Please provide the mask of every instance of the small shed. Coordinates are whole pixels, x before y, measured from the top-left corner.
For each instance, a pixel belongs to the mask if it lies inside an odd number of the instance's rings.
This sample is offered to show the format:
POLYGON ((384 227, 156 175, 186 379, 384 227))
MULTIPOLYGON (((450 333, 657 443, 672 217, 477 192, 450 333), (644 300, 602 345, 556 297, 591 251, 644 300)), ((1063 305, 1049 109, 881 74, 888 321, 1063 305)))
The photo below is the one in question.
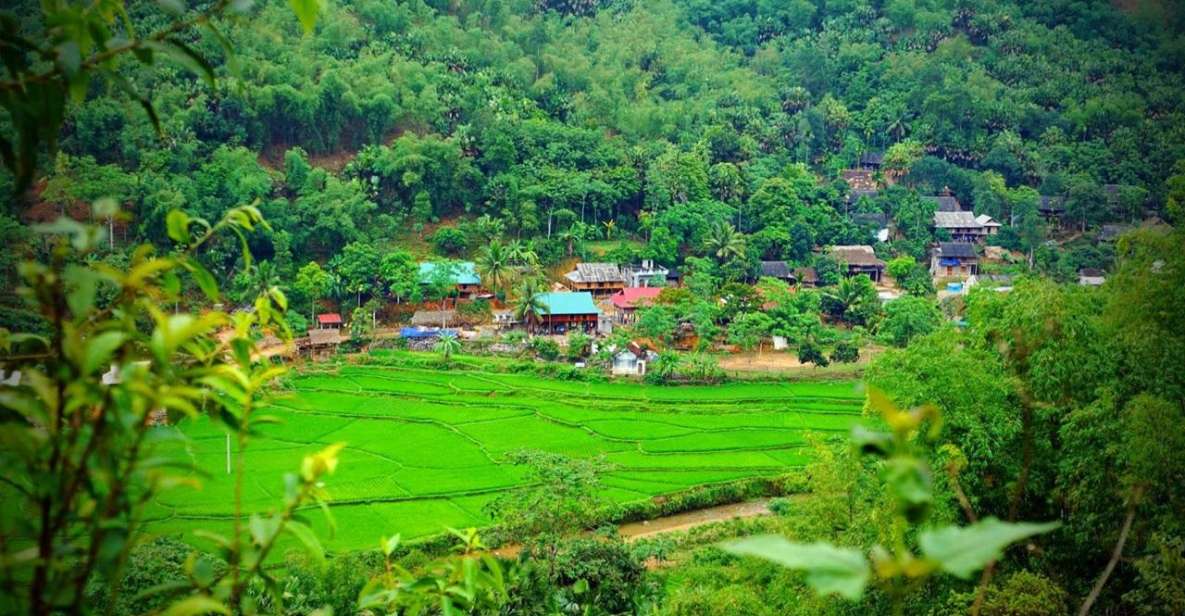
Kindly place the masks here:
POLYGON ((342 316, 338 313, 323 313, 316 316, 319 329, 331 329, 336 330, 341 328, 343 321, 342 316))
POLYGON ((1093 268, 1083 268, 1079 270, 1079 279, 1078 284, 1084 286, 1100 286, 1104 284, 1106 280, 1106 276, 1104 270, 1093 268))

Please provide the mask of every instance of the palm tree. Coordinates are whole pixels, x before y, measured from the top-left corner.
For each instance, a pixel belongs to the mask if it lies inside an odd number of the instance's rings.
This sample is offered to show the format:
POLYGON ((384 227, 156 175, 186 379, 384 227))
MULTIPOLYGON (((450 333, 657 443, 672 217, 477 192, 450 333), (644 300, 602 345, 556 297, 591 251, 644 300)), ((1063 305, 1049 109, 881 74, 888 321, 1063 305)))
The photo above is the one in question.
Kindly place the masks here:
POLYGON ((567 256, 572 256, 574 249, 574 243, 580 237, 574 225, 572 225, 557 234, 557 239, 566 243, 567 249, 567 256))
POLYGON ((520 264, 525 262, 530 251, 522 240, 515 239, 509 242, 506 247, 507 257, 511 263, 520 264))
POLYGON ((541 316, 547 312, 547 307, 540 298, 542 286, 538 278, 534 277, 525 277, 520 282, 515 291, 515 298, 512 304, 513 313, 515 320, 529 324, 539 320, 541 316))
POLYGON ((441 354, 442 358, 446 363, 450 361, 452 356, 461 350, 461 344, 456 335, 449 333, 441 333, 433 348, 434 351, 441 354))
POLYGON ((508 250, 505 246, 495 239, 485 246, 481 251, 476 261, 476 267, 481 279, 487 283, 492 291, 496 294, 504 288, 512 275, 508 250))
POLYGON ((737 258, 743 256, 745 248, 745 236, 736 230, 729 222, 718 222, 713 225, 705 242, 709 254, 713 255, 722 263, 732 258, 737 258))
POLYGON ((608 220, 601 222, 604 227, 604 236, 606 240, 610 240, 614 237, 616 229, 616 222, 613 220, 608 220))

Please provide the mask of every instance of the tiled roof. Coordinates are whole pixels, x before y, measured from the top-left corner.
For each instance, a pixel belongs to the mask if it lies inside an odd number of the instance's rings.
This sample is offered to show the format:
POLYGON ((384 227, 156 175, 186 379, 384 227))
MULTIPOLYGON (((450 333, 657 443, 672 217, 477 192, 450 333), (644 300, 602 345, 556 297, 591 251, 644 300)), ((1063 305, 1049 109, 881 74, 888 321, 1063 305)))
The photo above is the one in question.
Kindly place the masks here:
MULTIPOLYGON (((473 262, 453 262, 451 264, 454 284, 463 285, 479 285, 481 281, 477 273, 473 262)), ((433 262, 425 262, 419 264, 419 280, 422 284, 428 282, 435 271, 438 264, 433 262)))
POLYGON ((541 294, 537 296, 545 308, 544 315, 575 315, 600 314, 600 310, 595 305, 591 293, 587 292, 550 292, 541 294))
POLYGON ((317 315, 317 320, 319 324, 340 324, 344 321, 339 313, 324 313, 317 315))
POLYGON ((937 250, 938 256, 942 258, 974 258, 977 256, 973 244, 958 242, 941 242, 937 250))
POLYGON ((977 220, 975 215, 971 212, 961 211, 945 212, 947 211, 938 211, 934 213, 935 226, 939 228, 981 228, 982 224, 977 220))

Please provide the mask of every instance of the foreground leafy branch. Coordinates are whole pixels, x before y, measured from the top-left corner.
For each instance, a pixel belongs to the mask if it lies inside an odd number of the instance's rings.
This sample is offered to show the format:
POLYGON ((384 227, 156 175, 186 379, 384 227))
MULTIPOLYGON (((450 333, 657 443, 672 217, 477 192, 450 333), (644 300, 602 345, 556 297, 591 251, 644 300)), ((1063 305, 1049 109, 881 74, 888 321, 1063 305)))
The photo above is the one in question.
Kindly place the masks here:
POLYGON ((821 594, 833 594, 857 602, 869 586, 874 584, 884 588, 895 601, 895 608, 900 611, 903 597, 928 577, 941 573, 967 580, 999 558, 1008 546, 1025 539, 1058 528, 1058 523, 1014 523, 1001 521, 993 517, 978 519, 970 512, 972 524, 962 527, 948 525, 918 530, 915 550, 907 544, 905 530, 910 527, 921 527, 929 514, 933 499, 932 480, 928 464, 917 452, 914 442, 925 425, 930 425, 925 437, 934 439, 942 423, 936 408, 927 406, 907 411, 897 408, 879 391, 869 391, 869 404, 879 412, 890 429, 888 433, 874 432, 858 427, 853 431, 853 440, 863 453, 873 455, 880 460, 881 476, 895 504, 894 543, 891 547, 875 546, 866 554, 859 549, 823 543, 799 544, 775 535, 754 536, 724 543, 720 547, 731 553, 762 558, 788 568, 804 571, 806 583, 821 594))

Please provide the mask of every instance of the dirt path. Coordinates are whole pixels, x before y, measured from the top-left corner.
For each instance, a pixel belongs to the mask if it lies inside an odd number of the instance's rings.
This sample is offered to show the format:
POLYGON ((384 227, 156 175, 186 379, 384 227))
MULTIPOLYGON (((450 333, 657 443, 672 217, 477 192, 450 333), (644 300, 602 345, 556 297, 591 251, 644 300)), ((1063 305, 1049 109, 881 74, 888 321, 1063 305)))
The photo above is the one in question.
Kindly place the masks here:
MULTIPOLYGON (((795 354, 784 351, 774 351, 767 348, 762 353, 750 352, 737 352, 719 359, 719 366, 727 372, 782 373, 798 373, 810 375, 826 376, 828 370, 800 362, 795 354)), ((850 368, 863 368, 878 354, 884 350, 879 347, 874 346, 861 349, 857 363, 845 365, 850 368)), ((846 366, 837 364, 837 368, 846 366)))
MULTIPOLYGON (((617 529, 626 543, 663 534, 684 531, 707 524, 734 519, 752 518, 771 514, 768 498, 744 502, 718 506, 675 514, 647 521, 625 523, 617 529)), ((493 554, 498 557, 509 559, 517 557, 521 550, 521 546, 517 544, 510 544, 494 550, 493 554)))

